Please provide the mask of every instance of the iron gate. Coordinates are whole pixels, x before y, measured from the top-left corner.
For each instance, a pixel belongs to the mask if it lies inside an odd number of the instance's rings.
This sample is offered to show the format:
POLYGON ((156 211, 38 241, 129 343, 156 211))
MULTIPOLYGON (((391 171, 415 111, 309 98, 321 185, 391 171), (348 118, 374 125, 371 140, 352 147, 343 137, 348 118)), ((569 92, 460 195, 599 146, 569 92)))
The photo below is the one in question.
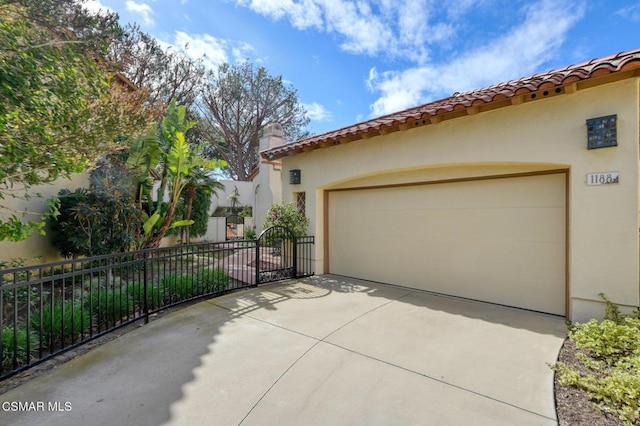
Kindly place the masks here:
POLYGON ((257 239, 256 254, 256 281, 258 284, 282 280, 296 277, 297 250, 297 246, 295 234, 289 229, 283 226, 273 226, 263 231, 257 239))

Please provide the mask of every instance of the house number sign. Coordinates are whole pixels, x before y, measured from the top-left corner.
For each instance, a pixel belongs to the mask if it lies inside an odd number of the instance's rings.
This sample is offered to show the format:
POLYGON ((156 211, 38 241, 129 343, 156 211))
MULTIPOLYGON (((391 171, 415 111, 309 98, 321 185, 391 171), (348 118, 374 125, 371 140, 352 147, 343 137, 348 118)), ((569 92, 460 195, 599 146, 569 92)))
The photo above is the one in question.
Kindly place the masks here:
POLYGON ((591 186, 594 185, 598 185, 619 184, 619 172, 601 172, 599 173, 593 173, 587 174, 587 185, 591 186))

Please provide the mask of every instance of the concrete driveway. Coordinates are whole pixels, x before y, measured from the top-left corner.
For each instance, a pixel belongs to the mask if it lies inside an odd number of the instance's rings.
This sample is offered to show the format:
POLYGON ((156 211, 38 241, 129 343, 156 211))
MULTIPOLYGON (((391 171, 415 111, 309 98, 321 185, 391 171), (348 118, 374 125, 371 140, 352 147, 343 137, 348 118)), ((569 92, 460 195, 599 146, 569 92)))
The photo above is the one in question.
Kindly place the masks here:
POLYGON ((556 425, 552 372, 545 363, 555 361, 566 332, 562 318, 335 276, 321 276, 266 286, 213 299, 170 314, 91 351, 0 396, 0 424, 11 425, 425 425, 556 425), (32 402, 33 411, 12 411, 18 403, 32 402))

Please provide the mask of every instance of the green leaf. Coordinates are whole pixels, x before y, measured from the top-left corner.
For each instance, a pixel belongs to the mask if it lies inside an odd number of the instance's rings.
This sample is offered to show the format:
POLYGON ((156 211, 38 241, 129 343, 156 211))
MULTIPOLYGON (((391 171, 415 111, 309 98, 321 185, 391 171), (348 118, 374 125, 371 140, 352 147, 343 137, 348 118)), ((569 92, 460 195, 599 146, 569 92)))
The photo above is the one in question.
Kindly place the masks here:
POLYGON ((180 132, 176 132, 175 137, 175 141, 171 148, 168 159, 168 166, 170 171, 174 176, 187 175, 190 168, 189 163, 189 147, 186 141, 184 133, 180 132))
POLYGON ((145 235, 149 235, 151 232, 153 228, 160 218, 160 216, 159 212, 155 212, 149 219, 144 222, 143 227, 143 228, 145 235))
POLYGON ((21 222, 17 216, 13 215, 6 220, 0 219, 0 241, 6 240, 16 242, 27 239, 31 234, 36 233, 41 235, 45 235, 45 229, 44 231, 45 221, 37 222, 21 222))
POLYGON ((194 220, 181 220, 179 221, 173 222, 170 227, 170 229, 181 227, 188 226, 192 225, 194 222, 194 220))

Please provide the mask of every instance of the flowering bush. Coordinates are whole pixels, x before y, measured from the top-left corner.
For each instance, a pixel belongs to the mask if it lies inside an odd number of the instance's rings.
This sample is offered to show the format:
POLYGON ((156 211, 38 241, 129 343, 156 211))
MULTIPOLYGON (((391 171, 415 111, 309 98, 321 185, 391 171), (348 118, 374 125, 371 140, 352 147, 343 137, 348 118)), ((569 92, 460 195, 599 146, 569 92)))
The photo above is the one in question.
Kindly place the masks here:
POLYGON ((283 203, 281 204, 272 204, 267 214, 264 223, 264 229, 277 225, 286 227, 292 230, 296 236, 305 236, 309 225, 309 219, 299 212, 295 204, 293 203, 283 203))

